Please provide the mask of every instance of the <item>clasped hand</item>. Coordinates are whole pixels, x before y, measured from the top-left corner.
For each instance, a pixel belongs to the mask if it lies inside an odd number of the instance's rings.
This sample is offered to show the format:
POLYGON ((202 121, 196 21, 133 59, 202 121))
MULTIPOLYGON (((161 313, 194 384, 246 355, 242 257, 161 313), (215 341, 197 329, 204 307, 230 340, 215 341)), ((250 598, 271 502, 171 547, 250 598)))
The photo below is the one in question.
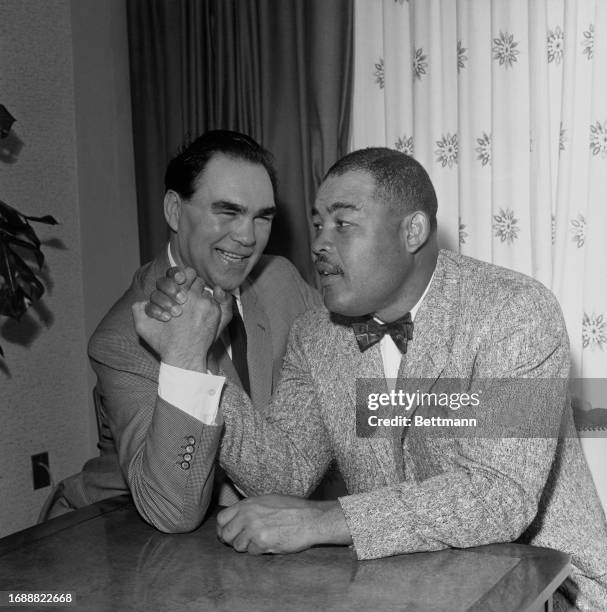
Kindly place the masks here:
MULTIPOLYGON (((301 498, 283 495, 264 495, 245 499, 219 512, 217 516, 217 532, 219 539, 238 551, 252 554, 297 552, 318 544, 331 542, 333 538, 328 534, 334 533, 334 518, 332 514, 336 509, 343 522, 343 515, 337 501, 313 501, 301 498)), ((346 540, 338 543, 349 543, 349 533, 346 533, 346 540)))
POLYGON ((176 367, 204 372, 206 368, 206 356, 209 349, 232 317, 231 295, 216 286, 211 292, 197 276, 193 268, 170 268, 165 276, 157 281, 157 289, 151 294, 149 302, 139 302, 134 304, 132 308, 136 331, 158 354, 163 362, 176 367))

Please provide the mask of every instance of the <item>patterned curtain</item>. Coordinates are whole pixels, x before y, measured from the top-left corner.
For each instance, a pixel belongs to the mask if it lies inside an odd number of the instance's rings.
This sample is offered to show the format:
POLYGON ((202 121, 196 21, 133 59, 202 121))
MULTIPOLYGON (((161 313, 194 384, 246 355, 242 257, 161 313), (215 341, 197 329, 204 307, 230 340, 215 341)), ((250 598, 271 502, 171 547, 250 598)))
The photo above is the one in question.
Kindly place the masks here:
POLYGON ((582 443, 603 503, 607 507, 607 282, 607 34, 607 1, 597 0, 355 0, 355 74, 351 149, 380 144, 412 154, 426 167, 435 185, 439 201, 440 242, 444 247, 532 275, 554 291, 565 313, 571 344, 576 397, 574 403, 582 443))

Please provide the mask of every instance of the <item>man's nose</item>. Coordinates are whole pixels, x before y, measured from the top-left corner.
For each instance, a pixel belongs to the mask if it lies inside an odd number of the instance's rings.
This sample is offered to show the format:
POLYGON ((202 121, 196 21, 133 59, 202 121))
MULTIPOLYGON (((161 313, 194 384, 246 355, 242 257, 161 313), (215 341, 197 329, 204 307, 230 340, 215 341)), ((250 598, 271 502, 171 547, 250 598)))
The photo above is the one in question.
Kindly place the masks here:
POLYGON ((311 246, 312 252, 316 257, 323 253, 330 252, 332 244, 330 240, 329 234, 324 229, 319 231, 313 241, 311 246))
POLYGON ((253 246, 256 242, 254 221, 251 219, 242 218, 231 234, 232 239, 244 246, 253 246))

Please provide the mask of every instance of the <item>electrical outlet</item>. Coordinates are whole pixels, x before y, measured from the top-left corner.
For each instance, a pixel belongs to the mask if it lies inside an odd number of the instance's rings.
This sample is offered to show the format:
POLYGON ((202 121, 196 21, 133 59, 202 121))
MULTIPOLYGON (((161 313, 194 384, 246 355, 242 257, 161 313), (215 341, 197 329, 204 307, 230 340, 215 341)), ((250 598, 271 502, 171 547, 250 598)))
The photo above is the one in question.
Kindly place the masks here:
POLYGON ((34 490, 48 486, 51 484, 50 479, 50 474, 48 452, 44 452, 31 456, 33 479, 33 486, 34 490))

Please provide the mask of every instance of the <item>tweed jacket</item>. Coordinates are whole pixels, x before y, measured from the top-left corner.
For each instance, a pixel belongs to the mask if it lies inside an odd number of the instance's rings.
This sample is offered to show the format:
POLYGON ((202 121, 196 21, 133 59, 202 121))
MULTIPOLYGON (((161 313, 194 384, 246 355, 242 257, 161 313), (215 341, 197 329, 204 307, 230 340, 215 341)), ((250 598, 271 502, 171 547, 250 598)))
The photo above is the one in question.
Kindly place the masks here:
MULTIPOLYGON (((531 398, 523 412, 529 425, 543 424, 539 434, 508 437, 486 433, 471 437, 432 435, 430 427, 409 427, 397 436, 357 436, 356 380, 384 378, 379 345, 361 354, 351 328, 323 310, 307 312, 293 325, 279 386, 265 418, 253 410, 242 392, 228 383, 220 403, 226 424, 219 460, 233 480, 249 494, 278 493, 308 495, 332 458, 336 460, 350 495, 339 498, 359 559, 453 547, 468 547, 497 542, 518 541, 562 550, 572 556, 573 573, 561 589, 562 606, 596 610, 607 608, 607 525, 574 429, 570 405, 565 390, 569 367, 568 339, 561 311, 553 295, 543 285, 524 275, 441 250, 432 282, 415 318, 413 339, 401 361, 398 383, 422 379, 430 392, 440 381, 451 378, 466 381, 470 391, 483 379, 537 379, 564 383, 543 385, 544 393, 531 398)), ((497 395, 482 402, 474 414, 491 422, 514 408, 497 395)))
MULTIPOLYGON (((203 427, 202 423, 158 396, 159 358, 136 335, 130 306, 137 301, 146 300, 154 288, 157 278, 164 276, 169 264, 165 248, 160 256, 137 271, 131 286, 102 320, 89 342, 89 356, 97 378, 96 392, 101 456, 88 461, 76 484, 71 483, 70 490, 79 487, 81 503, 91 503, 108 496, 130 491, 137 509, 145 520, 164 531, 189 531, 199 525, 211 500, 215 471, 215 457, 222 426, 203 427)), ((241 288, 241 301, 247 338, 247 356, 253 406, 266 406, 277 382, 290 328, 295 318, 306 310, 322 303, 319 294, 305 283, 294 267, 283 257, 263 256, 241 288)), ((209 367, 223 374, 236 385, 241 385, 238 376, 225 350, 217 344, 209 358, 209 367)))

